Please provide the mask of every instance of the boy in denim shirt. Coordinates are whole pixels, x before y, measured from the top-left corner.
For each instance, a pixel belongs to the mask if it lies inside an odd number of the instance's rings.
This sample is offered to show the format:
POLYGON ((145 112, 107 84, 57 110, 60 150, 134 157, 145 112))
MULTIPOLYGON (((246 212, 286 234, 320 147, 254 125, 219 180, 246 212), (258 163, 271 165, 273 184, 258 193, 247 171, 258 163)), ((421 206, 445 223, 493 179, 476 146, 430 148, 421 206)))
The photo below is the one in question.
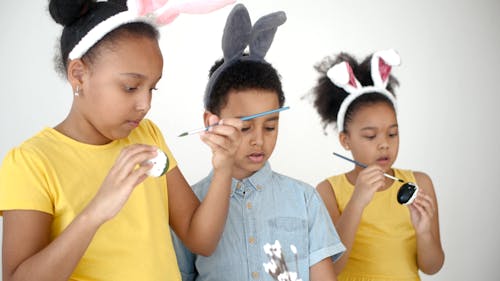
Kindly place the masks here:
MULTIPOLYGON (((345 250, 340 240, 319 195, 312 186, 273 171, 268 161, 274 149, 278 135, 279 113, 274 113, 243 122, 242 141, 235 157, 233 169, 229 212, 223 233, 215 252, 207 257, 193 254, 174 237, 174 243, 183 280, 232 280, 278 280, 277 275, 285 269, 269 262, 269 246, 264 250, 266 244, 282 245, 280 256, 291 274, 288 280, 336 280, 332 262, 345 250)), ((287 18, 283 12, 273 13, 262 18, 251 27, 248 13, 242 4, 235 6, 228 18, 223 38, 224 59, 217 62, 210 71, 210 77, 205 94, 205 125, 212 125, 222 118, 246 116, 282 107, 285 100, 278 72, 264 58, 277 29, 287 18), (249 54, 242 53, 248 44, 250 48, 249 54), (249 35, 246 39, 241 37, 245 34, 249 35)), ((212 173, 192 187, 200 201, 205 197, 212 177, 212 173)), ((216 131, 223 128, 214 125, 210 130, 216 131)), ((202 137, 210 139, 210 131, 202 137)))

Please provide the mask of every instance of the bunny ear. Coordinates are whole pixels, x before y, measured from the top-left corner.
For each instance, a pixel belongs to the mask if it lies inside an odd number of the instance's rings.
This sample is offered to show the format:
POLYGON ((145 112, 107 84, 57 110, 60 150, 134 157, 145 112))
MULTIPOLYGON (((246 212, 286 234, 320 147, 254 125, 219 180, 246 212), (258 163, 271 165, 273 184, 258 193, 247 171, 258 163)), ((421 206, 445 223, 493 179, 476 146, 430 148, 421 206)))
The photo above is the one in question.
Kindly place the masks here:
POLYGON ((264 16, 260 18, 254 25, 251 36, 249 48, 250 52, 250 56, 254 58, 263 59, 268 51, 273 41, 277 28, 285 22, 287 18, 285 13, 281 11, 264 16))
POLYGON ((393 49, 389 49, 374 53, 371 60, 371 73, 374 86, 386 89, 392 67, 400 65, 401 61, 399 54, 393 49))
POLYGON ((360 89, 361 85, 354 75, 352 68, 346 61, 339 63, 330 68, 327 72, 327 77, 337 86, 343 89, 349 93, 353 93, 360 89))
MULTIPOLYGON (((171 5, 165 5, 158 14, 156 22, 160 25, 165 25, 170 23, 178 17, 180 13, 193 14, 203 14, 212 12, 227 5, 235 2, 235 0, 193 0, 188 2, 178 2, 171 5)), ((164 1, 165 0, 157 0, 157 2, 164 1)))
POLYGON ((165 3, 169 0, 127 0, 127 6, 129 11, 135 11, 137 15, 142 16, 155 11, 157 9, 165 5, 165 3))
POLYGON ((237 4, 233 9, 228 16, 224 30, 222 40, 222 48, 224 56, 224 60, 227 61, 237 56, 240 56, 244 51, 249 42, 251 34, 251 22, 250 17, 248 11, 245 6, 241 4, 237 4))

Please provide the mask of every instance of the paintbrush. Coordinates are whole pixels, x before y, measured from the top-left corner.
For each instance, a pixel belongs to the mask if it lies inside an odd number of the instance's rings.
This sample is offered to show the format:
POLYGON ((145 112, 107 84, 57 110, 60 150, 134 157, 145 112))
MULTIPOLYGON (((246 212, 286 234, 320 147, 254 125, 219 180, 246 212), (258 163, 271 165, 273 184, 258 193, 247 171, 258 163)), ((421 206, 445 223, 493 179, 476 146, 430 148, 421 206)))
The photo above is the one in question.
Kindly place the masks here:
MULTIPOLYGON (((256 118, 264 116, 270 114, 278 112, 289 109, 290 108, 289 106, 285 106, 280 108, 263 112, 247 116, 246 116, 239 118, 243 121, 247 121, 256 118)), ((205 131, 206 131, 211 127, 218 125, 218 122, 217 124, 211 125, 207 127, 197 129, 190 131, 184 132, 177 137, 181 137, 199 133, 205 131)))
MULTIPOLYGON (((338 157, 342 158, 359 166, 365 168, 368 166, 364 164, 352 159, 346 157, 337 153, 333 152, 334 155, 338 157)), ((393 176, 386 173, 384 173, 384 177, 385 176, 388 178, 404 183, 405 181, 399 178, 393 176)))

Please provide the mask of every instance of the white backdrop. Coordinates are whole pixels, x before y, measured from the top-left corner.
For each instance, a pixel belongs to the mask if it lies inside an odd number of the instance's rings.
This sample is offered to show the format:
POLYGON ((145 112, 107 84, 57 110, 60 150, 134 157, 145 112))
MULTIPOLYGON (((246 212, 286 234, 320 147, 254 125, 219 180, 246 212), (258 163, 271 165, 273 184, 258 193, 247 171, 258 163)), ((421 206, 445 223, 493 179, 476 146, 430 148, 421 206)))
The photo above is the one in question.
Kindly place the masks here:
MULTIPOLYGON (((422 276, 424 280, 498 280, 500 257, 499 229, 496 219, 500 213, 496 196, 500 196, 500 184, 493 178, 499 167, 500 150, 495 145, 499 138, 498 125, 499 121, 497 79, 500 62, 500 0, 434 0, 408 1, 386 0, 324 0, 319 1, 255 0, 243 2, 249 9, 252 20, 273 11, 284 10, 289 20, 279 29, 267 58, 281 73, 290 111, 282 112, 279 141, 271 162, 275 169, 315 185, 327 176, 347 170, 351 166, 332 156, 334 150, 342 151, 331 128, 328 135, 324 135, 318 117, 310 103, 300 98, 313 86, 317 76, 312 66, 326 55, 348 50, 361 57, 379 49, 396 48, 402 56, 402 66, 393 71, 402 84, 398 90, 401 145, 396 167, 426 171, 433 179, 439 200, 442 240, 446 255, 445 266, 436 276, 422 276)), ((0 5, 0 121, 0 158, 4 157, 8 150, 47 126, 54 126, 66 116, 72 101, 71 89, 54 71, 52 60, 60 27, 52 21, 46 10, 47 1, 3 1, 0 5)), ((209 67, 221 55, 220 42, 226 16, 231 8, 227 7, 210 15, 200 16, 181 15, 173 24, 163 29, 161 43, 165 61, 164 74, 149 115, 161 128, 186 178, 193 184, 210 170, 210 152, 196 136, 181 139, 175 138, 180 132, 202 126, 202 96, 209 67)))

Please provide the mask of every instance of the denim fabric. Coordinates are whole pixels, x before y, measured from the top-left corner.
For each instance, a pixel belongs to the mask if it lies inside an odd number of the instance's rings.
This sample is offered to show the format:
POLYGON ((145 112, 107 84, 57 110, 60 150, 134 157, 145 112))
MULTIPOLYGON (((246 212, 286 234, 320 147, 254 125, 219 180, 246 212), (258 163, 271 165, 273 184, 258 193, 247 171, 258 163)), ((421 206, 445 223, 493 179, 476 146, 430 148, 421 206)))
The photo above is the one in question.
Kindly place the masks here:
MULTIPOLYGON (((173 234, 174 244, 181 273, 184 281, 189 280, 212 281, 274 280, 264 269, 263 263, 269 262, 269 258, 264 251, 264 245, 268 243, 274 244, 277 239, 280 243, 289 271, 297 272, 297 264, 299 276, 304 281, 309 280, 309 267, 330 256, 334 261, 345 249, 341 242, 319 195, 312 186, 272 171, 270 166, 267 162, 264 167, 251 176, 240 181, 233 179, 229 213, 223 234, 215 252, 208 257, 194 255, 185 248, 177 237, 173 234), (297 261, 289 246, 294 245, 297 249, 297 261)), ((194 191, 201 201, 205 196, 212 178, 212 172, 208 176, 193 186, 194 191)))

